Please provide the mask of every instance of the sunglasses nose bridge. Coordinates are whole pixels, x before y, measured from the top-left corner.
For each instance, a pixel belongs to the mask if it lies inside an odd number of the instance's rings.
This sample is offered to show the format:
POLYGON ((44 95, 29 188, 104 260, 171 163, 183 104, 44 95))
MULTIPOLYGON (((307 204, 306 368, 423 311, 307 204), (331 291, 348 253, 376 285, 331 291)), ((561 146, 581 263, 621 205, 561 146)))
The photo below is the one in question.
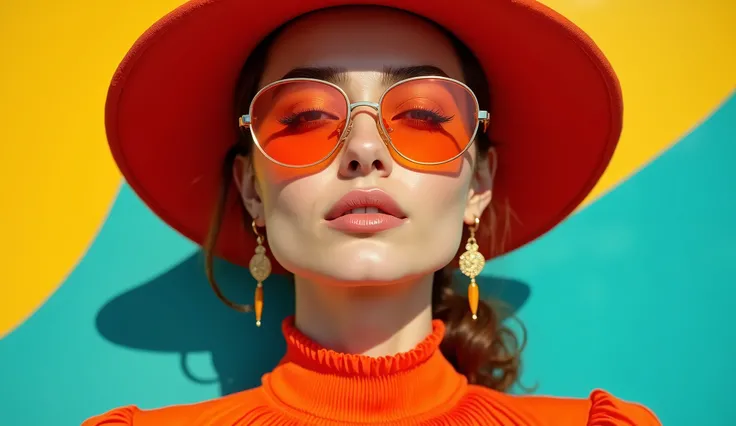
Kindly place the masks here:
POLYGON ((379 108, 379 104, 374 102, 364 101, 359 101, 361 102, 356 102, 349 105, 349 110, 352 115, 353 110, 359 107, 368 107, 374 109, 378 114, 379 108))
POLYGON ((353 121, 353 114, 354 110, 360 107, 364 107, 371 108, 375 113, 374 119, 376 124, 377 129, 381 138, 385 144, 388 144, 388 141, 384 131, 383 131, 380 120, 382 120, 380 112, 380 106, 377 102, 361 101, 349 104, 348 123, 348 127, 344 133, 343 137, 341 138, 341 142, 345 141, 349 135, 352 129, 353 121))

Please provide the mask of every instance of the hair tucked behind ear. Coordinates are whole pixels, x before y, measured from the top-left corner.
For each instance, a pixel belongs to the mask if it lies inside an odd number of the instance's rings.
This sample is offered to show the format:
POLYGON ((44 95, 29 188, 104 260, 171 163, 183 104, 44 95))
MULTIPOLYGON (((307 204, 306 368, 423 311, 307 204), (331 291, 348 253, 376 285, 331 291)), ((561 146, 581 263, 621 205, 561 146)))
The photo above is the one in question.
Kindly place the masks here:
POLYGON ((473 320, 468 305, 468 298, 455 293, 452 287, 452 271, 448 267, 435 273, 432 298, 433 317, 442 320, 446 327, 446 333, 440 347, 443 354, 458 372, 466 376, 468 382, 501 391, 507 391, 518 379, 521 365, 520 355, 524 345, 525 337, 520 342, 512 330, 502 324, 499 307, 494 307, 484 300, 480 300, 477 313, 477 319, 473 320))

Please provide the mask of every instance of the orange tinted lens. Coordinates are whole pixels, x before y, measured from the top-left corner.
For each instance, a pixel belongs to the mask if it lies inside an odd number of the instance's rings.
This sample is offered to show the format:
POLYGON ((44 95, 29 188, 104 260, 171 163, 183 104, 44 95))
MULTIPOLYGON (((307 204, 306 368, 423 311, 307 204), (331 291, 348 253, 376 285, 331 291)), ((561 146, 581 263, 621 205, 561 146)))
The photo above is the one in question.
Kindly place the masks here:
POLYGON ((468 146, 477 127, 477 103, 472 93, 461 84, 443 79, 425 78, 403 82, 395 86, 386 93, 381 104, 381 110, 383 125, 397 151, 414 161, 425 163, 440 163, 454 158, 468 146))
POLYGON ((337 145, 346 120, 348 107, 346 99, 338 89, 326 83, 307 81, 286 81, 272 86, 260 93, 254 101, 251 112, 251 125, 257 141, 265 153, 275 161, 292 166, 304 166, 316 163, 326 158, 337 145))

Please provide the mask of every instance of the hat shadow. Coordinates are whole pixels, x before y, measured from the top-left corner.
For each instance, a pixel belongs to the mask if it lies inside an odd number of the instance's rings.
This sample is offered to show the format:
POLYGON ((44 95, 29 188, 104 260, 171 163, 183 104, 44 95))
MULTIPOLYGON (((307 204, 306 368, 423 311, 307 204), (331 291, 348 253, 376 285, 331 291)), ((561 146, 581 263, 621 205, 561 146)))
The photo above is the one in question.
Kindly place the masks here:
MULTIPOLYGON (((294 292, 291 280, 283 276, 272 276, 264 286, 265 307, 262 327, 256 327, 253 314, 241 314, 224 306, 214 294, 203 272, 203 256, 198 253, 187 258, 169 270, 141 285, 112 299, 99 310, 96 319, 97 331, 108 341, 126 347, 141 350, 179 354, 180 369, 188 379, 199 384, 219 384, 221 396, 259 386, 262 375, 275 367, 285 352, 285 344, 281 331, 281 320, 294 313, 294 292), (199 377, 188 367, 188 355, 194 352, 209 352, 216 373, 214 377, 199 377)), ((246 269, 221 260, 215 260, 216 278, 224 293, 233 301, 248 303, 252 301, 255 283, 246 269)), ((514 280, 485 276, 478 280, 482 290, 482 296, 502 300, 508 309, 503 312, 507 315, 513 315, 528 299, 531 290, 525 283, 514 280)))

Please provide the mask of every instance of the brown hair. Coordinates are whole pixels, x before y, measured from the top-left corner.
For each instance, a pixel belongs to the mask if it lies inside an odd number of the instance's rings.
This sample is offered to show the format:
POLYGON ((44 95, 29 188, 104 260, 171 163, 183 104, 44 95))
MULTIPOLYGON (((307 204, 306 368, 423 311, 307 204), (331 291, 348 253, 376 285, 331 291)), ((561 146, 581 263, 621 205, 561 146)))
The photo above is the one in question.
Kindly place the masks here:
MULTIPOLYGON (((495 307, 482 299, 479 303, 476 320, 472 319, 469 309, 468 298, 453 291, 452 266, 434 273, 432 301, 433 318, 442 320, 446 327, 446 333, 439 349, 457 371, 466 376, 469 382, 505 392, 517 381, 520 369, 520 356, 526 339, 518 339, 512 330, 503 324, 500 314, 500 305, 495 307)), ((250 154, 253 144, 249 133, 241 132, 240 140, 231 148, 223 162, 221 192, 215 211, 209 235, 204 247, 205 253, 205 265, 207 276, 218 297, 230 307, 238 309, 243 307, 231 302, 221 293, 214 277, 213 254, 232 182, 232 172, 234 161, 238 156, 250 154)), ((238 115, 247 114, 250 102, 258 90, 259 81, 264 69, 268 50, 281 29, 273 32, 254 49, 243 66, 235 95, 235 107, 238 115)), ((486 110, 490 107, 489 88, 483 71, 477 59, 468 48, 443 28, 438 27, 453 43, 462 64, 465 82, 477 96, 480 107, 486 110)), ((486 155, 493 144, 484 133, 479 133, 475 144, 480 156, 486 155)), ((249 223, 251 219, 243 207, 242 212, 249 223)), ((521 324, 522 336, 527 334, 521 324)))

